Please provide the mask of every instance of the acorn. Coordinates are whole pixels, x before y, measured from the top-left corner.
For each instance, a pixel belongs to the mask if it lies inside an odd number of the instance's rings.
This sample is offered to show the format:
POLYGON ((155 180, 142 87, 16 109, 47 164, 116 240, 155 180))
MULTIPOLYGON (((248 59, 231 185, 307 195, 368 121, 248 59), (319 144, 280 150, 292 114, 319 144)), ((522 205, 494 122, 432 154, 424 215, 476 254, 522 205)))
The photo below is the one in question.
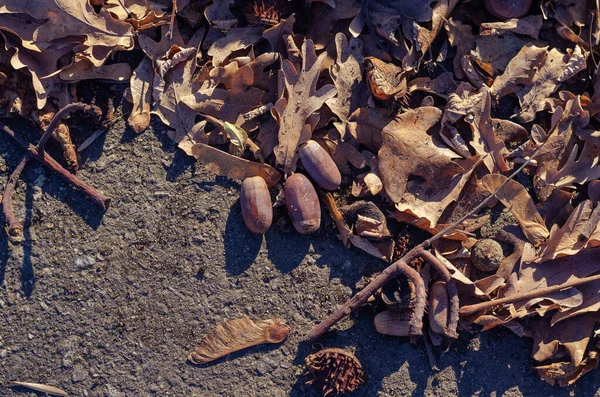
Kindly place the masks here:
POLYGON ((265 180, 259 176, 245 178, 243 182, 241 192, 241 203, 243 219, 248 229, 257 234, 263 234, 268 230, 271 225, 273 216, 273 211, 269 191, 265 180))
POLYGON ((391 336, 410 336, 410 325, 411 315, 404 311, 386 310, 379 313, 374 317, 374 324, 378 333, 391 336))
POLYGON ((446 283, 442 281, 438 281, 431 286, 429 296, 429 318, 430 328, 434 333, 443 335, 447 326, 449 301, 446 283))
POLYGON ((493 15, 502 20, 505 20, 515 18, 519 18, 525 16, 528 12, 532 4, 532 0, 485 0, 485 6, 488 11, 493 15))
POLYGON ((320 228, 321 210, 317 194, 311 182, 306 176, 297 173, 290 176, 285 183, 284 188, 284 195, 288 212, 295 229, 301 234, 308 234, 316 232, 320 228))
POLYGON ((314 140, 308 140, 299 150, 299 154, 303 167, 317 185, 326 190, 334 190, 338 188, 341 183, 341 173, 333 160, 326 150, 314 140))

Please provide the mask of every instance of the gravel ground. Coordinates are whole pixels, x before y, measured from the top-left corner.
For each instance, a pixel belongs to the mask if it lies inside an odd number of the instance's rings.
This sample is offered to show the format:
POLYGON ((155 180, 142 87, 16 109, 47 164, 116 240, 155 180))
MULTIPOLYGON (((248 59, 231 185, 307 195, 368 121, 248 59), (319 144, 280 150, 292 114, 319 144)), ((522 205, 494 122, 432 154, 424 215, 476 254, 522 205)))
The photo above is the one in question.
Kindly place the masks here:
MULTIPOLYGON (((584 376, 573 388, 548 387, 531 369, 531 341, 502 330, 473 334, 461 333, 460 339, 439 360, 439 372, 431 371, 422 342, 412 346, 407 340, 384 337, 374 332, 371 309, 365 308, 312 346, 299 343, 305 333, 350 296, 361 276, 375 273, 383 265, 358 251, 345 249, 331 229, 309 238, 272 229, 263 237, 251 235, 243 225, 239 202, 239 182, 209 175, 178 150, 157 121, 143 135, 135 136, 120 122, 84 152, 79 176, 113 198, 112 206, 104 214, 50 171, 34 163, 27 166, 15 197, 15 211, 27 223, 23 241, 13 243, 0 236, 0 371, 0 396, 40 395, 21 388, 9 388, 9 381, 26 381, 51 384, 77 396, 319 396, 299 378, 305 356, 322 346, 348 348, 360 359, 369 379, 353 396, 574 396, 600 396, 600 371, 584 376), (293 328, 288 339, 280 345, 261 346, 238 352, 208 365, 196 366, 186 363, 187 354, 217 323, 245 314, 255 318, 282 317, 293 328)), ((0 135, 0 183, 3 187, 23 152, 6 135, 0 135)))

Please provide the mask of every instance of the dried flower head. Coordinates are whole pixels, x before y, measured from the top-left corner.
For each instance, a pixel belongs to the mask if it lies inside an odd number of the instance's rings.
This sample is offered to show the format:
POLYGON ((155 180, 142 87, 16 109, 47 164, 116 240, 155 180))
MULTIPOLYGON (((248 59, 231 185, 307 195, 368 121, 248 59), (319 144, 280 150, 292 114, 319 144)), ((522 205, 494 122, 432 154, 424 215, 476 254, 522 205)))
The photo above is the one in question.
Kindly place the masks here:
POLYGON ((307 367, 305 371, 305 383, 314 385, 322 390, 324 396, 340 394, 353 391, 366 382, 366 376, 358 359, 352 354, 341 349, 333 348, 329 348, 308 356, 305 361, 307 367))

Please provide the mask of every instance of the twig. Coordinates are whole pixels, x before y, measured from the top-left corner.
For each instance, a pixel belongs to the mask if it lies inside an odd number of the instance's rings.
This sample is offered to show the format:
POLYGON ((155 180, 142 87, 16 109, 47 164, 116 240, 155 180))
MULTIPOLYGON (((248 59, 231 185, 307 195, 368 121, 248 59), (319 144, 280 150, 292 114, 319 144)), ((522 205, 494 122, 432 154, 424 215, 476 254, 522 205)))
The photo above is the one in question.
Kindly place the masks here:
POLYGON ((304 340, 309 343, 313 342, 339 321, 350 313, 363 305, 369 297, 390 280, 402 273, 411 281, 414 283, 416 291, 416 303, 413 316, 409 324, 409 334, 412 336, 418 336, 422 334, 422 319, 424 314, 426 303, 426 295, 424 282, 416 270, 409 266, 404 258, 395 262, 389 266, 367 286, 355 295, 341 307, 320 324, 311 330, 304 340))
POLYGON ((420 256, 426 261, 436 268, 436 269, 441 276, 446 285, 447 290, 450 303, 450 308, 448 322, 447 326, 445 328, 445 335, 450 339, 457 339, 458 335, 456 331, 458 325, 459 315, 459 301, 458 292, 454 280, 445 265, 434 255, 428 251, 424 250, 420 252, 420 256))
POLYGON ((8 234, 13 237, 20 236, 23 230, 23 227, 18 219, 15 215, 12 209, 12 198, 18 180, 30 157, 26 154, 22 156, 22 157, 18 165, 10 176, 3 194, 2 201, 3 210, 8 226, 8 234))
POLYGON ((471 305, 467 305, 460 308, 459 313, 462 317, 468 316, 495 306, 513 303, 522 300, 535 298, 559 291, 567 288, 574 287, 587 283, 600 280, 600 274, 596 275, 574 280, 568 281, 562 284, 538 289, 517 294, 502 298, 471 305))
POLYGON ((64 179, 74 185, 77 189, 85 194, 94 203, 104 210, 107 210, 110 202, 110 198, 104 195, 71 173, 63 167, 47 153, 40 153, 37 147, 25 141, 14 133, 15 132, 5 125, 0 122, 0 128, 23 147, 28 152, 29 156, 47 166, 59 174, 64 179))

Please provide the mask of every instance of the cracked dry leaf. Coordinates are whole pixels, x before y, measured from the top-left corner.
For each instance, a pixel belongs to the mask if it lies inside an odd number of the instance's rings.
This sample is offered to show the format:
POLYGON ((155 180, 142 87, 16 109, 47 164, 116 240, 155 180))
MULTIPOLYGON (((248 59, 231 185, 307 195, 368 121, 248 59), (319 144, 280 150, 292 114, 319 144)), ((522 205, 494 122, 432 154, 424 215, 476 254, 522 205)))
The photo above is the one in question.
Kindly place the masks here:
POLYGON ((464 172, 463 168, 452 160, 458 157, 458 154, 434 141, 428 131, 441 119, 441 111, 434 107, 421 107, 401 114, 384 127, 382 132, 383 144, 378 154, 379 161, 378 170, 384 185, 385 191, 394 203, 400 203, 404 194, 409 176, 417 176, 423 179, 423 187, 439 191, 449 187, 453 176, 464 172))
POLYGON ((538 68, 545 60, 547 53, 547 47, 540 48, 528 42, 508 64, 503 74, 496 78, 490 89, 491 95, 499 99, 507 95, 515 93, 520 90, 524 86, 528 86, 533 84, 533 78, 538 68))
POLYGON ((481 179, 481 183, 490 193, 494 193, 503 183, 506 183, 495 195, 517 220, 526 238, 536 247, 540 245, 550 234, 546 227, 543 219, 538 212, 531 197, 526 190, 521 184, 502 175, 498 174, 490 174, 485 176, 481 179))
POLYGON ((286 339, 290 331, 290 329, 283 320, 276 318, 264 320, 253 320, 246 316, 241 318, 226 321, 218 326, 204 338, 200 344, 188 355, 188 360, 195 364, 204 364, 225 356, 229 354, 249 347, 267 343, 279 343, 286 339))
POLYGON ((213 1, 213 3, 207 7, 204 12, 204 16, 209 23, 219 29, 224 30, 230 29, 238 24, 238 19, 230 12, 230 7, 234 5, 235 0, 220 0, 216 1, 213 1))
POLYGON ((241 180, 258 175, 264 179, 269 187, 275 185, 281 177, 280 173, 275 169, 267 164, 258 163, 243 159, 202 143, 196 143, 192 148, 193 156, 210 171, 218 175, 241 180))
POLYGON ((277 165, 282 167, 285 175, 289 175, 295 170, 298 157, 297 148, 310 138, 310 133, 303 133, 308 117, 318 114, 314 113, 321 108, 327 99, 332 98, 336 93, 335 87, 329 84, 321 87, 317 92, 316 88, 322 63, 327 53, 324 53, 317 58, 312 41, 307 39, 302 46, 302 68, 298 72, 289 60, 283 60, 280 76, 285 86, 286 95, 276 102, 271 111, 279 125, 278 144, 274 149, 277 165))

